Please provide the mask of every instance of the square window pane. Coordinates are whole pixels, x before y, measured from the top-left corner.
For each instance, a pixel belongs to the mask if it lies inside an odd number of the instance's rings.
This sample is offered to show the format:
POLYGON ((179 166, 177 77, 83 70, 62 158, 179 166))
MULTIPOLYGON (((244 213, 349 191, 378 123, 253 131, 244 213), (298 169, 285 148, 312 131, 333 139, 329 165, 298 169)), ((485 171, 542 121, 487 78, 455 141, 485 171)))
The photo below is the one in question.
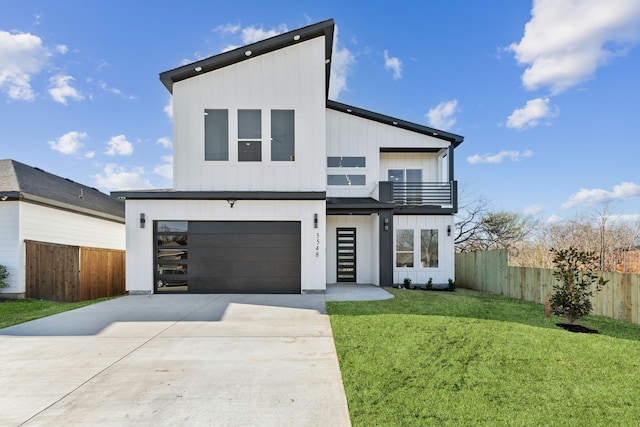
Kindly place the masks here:
POLYGON ((422 170, 420 169, 407 169, 406 172, 406 181, 409 182, 422 182, 422 170))
POLYGON ((238 110, 238 139, 261 139, 262 136, 261 131, 261 110, 238 110))
POLYGON ((221 110, 205 109, 205 161, 228 160, 229 145, 228 118, 228 110, 221 110))
POLYGON ((398 229, 396 232, 396 251, 414 251, 414 239, 413 230, 402 229, 398 229))
POLYGON ((408 267, 410 268, 414 266, 413 263, 413 252, 409 253, 397 253, 396 256, 396 267, 408 267))
POLYGON ((271 161, 295 161, 295 119, 293 110, 271 110, 271 161))
POLYGON ((431 229, 429 230, 421 230, 421 266, 424 268, 438 268, 438 230, 431 229))
POLYGON ((261 141, 238 141, 238 161, 261 161, 261 141))
POLYGON ((392 182, 405 182, 404 170, 402 169, 394 169, 396 170, 391 169, 393 170, 388 170, 388 180, 392 182))

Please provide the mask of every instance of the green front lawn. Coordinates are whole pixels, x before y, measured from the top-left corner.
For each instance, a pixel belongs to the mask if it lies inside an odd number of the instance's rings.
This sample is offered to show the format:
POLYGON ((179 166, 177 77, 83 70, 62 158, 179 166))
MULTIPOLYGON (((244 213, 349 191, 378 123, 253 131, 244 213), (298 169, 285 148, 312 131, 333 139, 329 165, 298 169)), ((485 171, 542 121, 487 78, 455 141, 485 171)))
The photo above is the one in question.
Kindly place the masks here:
POLYGON ((73 303, 68 303, 38 300, 4 300, 0 301, 0 328, 3 328, 43 317, 78 308, 95 303, 112 299, 112 297, 98 299, 73 303))
POLYGON ((490 294, 460 289, 454 293, 394 290, 395 299, 375 302, 329 302, 328 307, 353 426, 547 426, 636 426, 640 424, 640 326, 595 316, 584 319, 584 325, 601 332, 597 335, 571 333, 554 326, 561 320, 557 317, 545 318, 543 306, 490 294))

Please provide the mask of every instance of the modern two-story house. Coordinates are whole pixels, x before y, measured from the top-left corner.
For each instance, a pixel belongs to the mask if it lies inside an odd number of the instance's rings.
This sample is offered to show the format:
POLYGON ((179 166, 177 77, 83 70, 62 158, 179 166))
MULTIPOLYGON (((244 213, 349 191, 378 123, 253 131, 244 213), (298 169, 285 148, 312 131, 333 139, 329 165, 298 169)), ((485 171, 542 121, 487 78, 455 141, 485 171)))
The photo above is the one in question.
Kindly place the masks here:
POLYGON ((334 25, 331 19, 161 73, 160 80, 173 95, 174 145, 174 186, 172 190, 120 191, 112 194, 126 200, 127 248, 127 290, 138 293, 297 293, 325 291, 327 283, 364 283, 388 287, 409 277, 416 283, 445 284, 454 277, 453 225, 458 202, 454 175, 454 151, 464 137, 328 100, 334 25))

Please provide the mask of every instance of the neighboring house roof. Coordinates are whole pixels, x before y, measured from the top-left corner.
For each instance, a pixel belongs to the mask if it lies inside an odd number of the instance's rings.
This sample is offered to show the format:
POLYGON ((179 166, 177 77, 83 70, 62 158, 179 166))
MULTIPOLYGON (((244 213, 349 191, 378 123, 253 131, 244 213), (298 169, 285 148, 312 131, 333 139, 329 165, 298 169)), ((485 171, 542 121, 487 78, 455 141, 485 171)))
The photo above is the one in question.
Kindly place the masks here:
POLYGON ((24 200, 80 213, 99 217, 124 223, 124 203, 120 200, 109 196, 95 189, 47 172, 41 169, 29 166, 13 160, 0 160, 0 202, 7 200, 24 200))
POLYGON ((173 93, 173 84, 177 82, 240 62, 318 37, 325 36, 326 89, 328 95, 333 39, 334 21, 331 19, 285 33, 251 44, 240 47, 233 50, 216 55, 173 69, 160 73, 160 79, 169 92, 173 93))
POLYGON ((459 135, 440 130, 400 119, 352 106, 331 100, 327 100, 327 108, 359 117, 411 131, 441 139, 448 141, 456 147, 463 142, 464 137, 459 135))

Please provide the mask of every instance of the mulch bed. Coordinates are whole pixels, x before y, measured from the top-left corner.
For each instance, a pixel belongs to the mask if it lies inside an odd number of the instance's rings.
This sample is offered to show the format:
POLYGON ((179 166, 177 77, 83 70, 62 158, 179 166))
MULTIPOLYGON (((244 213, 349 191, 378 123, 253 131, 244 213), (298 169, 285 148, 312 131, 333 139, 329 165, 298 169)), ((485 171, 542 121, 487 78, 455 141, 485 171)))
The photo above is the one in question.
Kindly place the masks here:
POLYGON ((598 330, 591 329, 581 325, 564 323, 557 323, 556 325, 568 331, 576 333, 598 334, 598 330))

